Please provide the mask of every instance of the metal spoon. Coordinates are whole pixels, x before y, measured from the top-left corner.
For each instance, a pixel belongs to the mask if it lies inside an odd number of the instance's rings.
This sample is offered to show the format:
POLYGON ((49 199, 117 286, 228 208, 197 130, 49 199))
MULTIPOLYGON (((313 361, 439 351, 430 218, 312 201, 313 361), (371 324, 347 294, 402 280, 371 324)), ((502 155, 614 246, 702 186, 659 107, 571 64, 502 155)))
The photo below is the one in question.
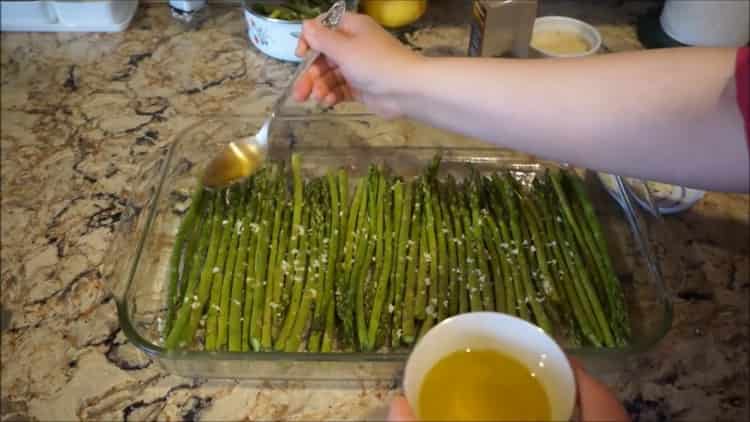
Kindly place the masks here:
MULTIPOLYGON (((224 187, 237 182, 253 174, 263 163, 267 154, 270 128, 281 108, 288 98, 299 77, 306 72, 320 55, 318 51, 308 50, 303 62, 294 73, 289 84, 274 104, 270 114, 258 132, 252 137, 230 142, 208 164, 203 174, 202 181, 204 186, 217 188, 224 187)), ((326 12, 318 16, 318 20, 325 26, 332 29, 337 27, 341 20, 346 9, 345 0, 339 0, 326 12)))

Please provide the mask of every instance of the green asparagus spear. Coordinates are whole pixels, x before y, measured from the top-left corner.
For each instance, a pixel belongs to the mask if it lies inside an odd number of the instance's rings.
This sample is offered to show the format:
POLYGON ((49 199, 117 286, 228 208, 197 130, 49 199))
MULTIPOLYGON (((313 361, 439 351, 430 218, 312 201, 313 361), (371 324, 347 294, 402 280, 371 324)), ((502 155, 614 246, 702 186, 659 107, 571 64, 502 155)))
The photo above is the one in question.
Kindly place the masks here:
POLYGON ((277 284, 276 279, 277 269, 280 263, 279 254, 283 221, 285 211, 284 206, 286 203, 285 191, 282 171, 282 176, 276 180, 275 195, 275 206, 271 236, 271 241, 264 289, 264 304, 261 317, 260 341, 257 349, 264 350, 271 350, 272 346, 272 317, 274 310, 274 291, 277 284))
POLYGON ((345 344, 352 346, 357 345, 356 322, 356 306, 359 281, 357 273, 359 265, 366 257, 370 236, 368 222, 368 193, 369 177, 360 179, 349 220, 349 229, 347 233, 347 239, 351 235, 351 243, 348 239, 345 252, 343 292, 341 291, 341 304, 336 308, 343 325, 344 331, 343 335, 345 344))
POLYGON ((522 212, 524 213, 525 218, 533 243, 530 248, 532 259, 535 259, 540 271, 541 285, 544 294, 551 300, 557 304, 561 301, 555 281, 555 279, 550 272, 548 265, 548 258, 546 252, 545 240, 540 227, 541 219, 532 200, 528 198, 522 198, 520 202, 522 212))
POLYGON ((400 222, 398 233, 396 256, 394 258, 394 286, 392 322, 391 347, 396 348, 400 345, 403 334, 402 321, 402 317, 404 309, 404 296, 408 265, 407 256, 407 249, 412 218, 412 206, 413 196, 412 185, 408 183, 403 183, 403 201, 400 208, 396 208, 397 214, 394 215, 400 222))
POLYGON ((187 281, 187 287, 181 304, 176 314, 175 322, 165 341, 165 346, 168 350, 172 350, 178 347, 183 347, 187 345, 181 341, 184 332, 187 328, 193 305, 198 299, 197 295, 195 291, 198 285, 203 261, 206 256, 210 241, 214 209, 214 202, 213 195, 209 193, 206 199, 208 208, 201 227, 200 228, 200 238, 196 252, 191 258, 192 263, 187 281))
POLYGON ((565 292, 565 297, 569 303, 576 321, 584 337, 593 345, 600 347, 602 343, 601 336, 598 332, 596 320, 592 310, 588 305, 584 306, 588 301, 581 302, 581 297, 576 290, 580 282, 575 279, 576 275, 575 265, 572 258, 562 250, 564 236, 559 226, 555 221, 551 203, 546 193, 542 191, 539 203, 543 207, 545 215, 549 217, 545 225, 550 239, 550 248, 560 271, 559 275, 563 289, 565 292))
POLYGON ((397 273, 402 269, 397 261, 401 257, 401 263, 405 261, 403 255, 399 257, 398 254, 399 242, 401 233, 402 215, 404 203, 404 194, 405 184, 401 178, 396 178, 391 189, 393 190, 393 210, 392 241, 393 255, 390 270, 388 294, 384 305, 387 312, 381 312, 381 322, 379 325, 375 348, 378 349, 385 344, 390 347, 395 335, 398 335, 399 339, 394 341, 400 342, 400 321, 397 326, 394 322, 396 308, 396 292, 399 288, 403 292, 403 283, 399 286, 396 285, 396 281, 397 273), (398 199, 396 193, 397 188, 399 191, 398 199))
POLYGON ((609 253, 605 236, 584 185, 580 178, 574 175, 566 174, 566 179, 572 188, 582 210, 581 216, 583 220, 580 224, 585 227, 586 239, 589 247, 593 252, 604 279, 604 287, 611 315, 614 335, 619 347, 627 345, 630 335, 630 325, 627 315, 623 290, 613 268, 609 253))
POLYGON ((303 226, 304 184, 302 176, 301 159, 297 153, 291 155, 291 168, 293 183, 293 200, 292 223, 288 245, 288 252, 286 261, 289 266, 288 273, 285 277, 285 282, 280 299, 279 314, 287 313, 281 316, 275 326, 281 326, 274 344, 275 350, 283 350, 294 320, 290 316, 292 309, 297 307, 302 293, 302 282, 304 267, 301 262, 307 258, 301 255, 300 243, 305 237, 306 228, 303 226))
POLYGON ((514 240, 512 254, 517 255, 521 268, 521 277, 525 295, 524 301, 530 305, 535 318, 536 323, 547 332, 551 332, 551 325, 544 310, 537 299, 532 282, 530 277, 531 273, 526 254, 522 247, 523 237, 521 230, 517 198, 513 190, 509 175, 506 174, 499 178, 503 195, 504 202, 509 212, 511 232, 514 240))
POLYGON ((509 299, 506 304, 506 309, 511 310, 515 314, 526 320, 529 320, 529 314, 527 306, 523 299, 525 296, 517 255, 512 253, 516 249, 512 246, 514 242, 506 221, 509 219, 508 214, 502 206, 502 194, 500 178, 494 174, 491 181, 488 185, 488 189, 491 199, 490 205, 495 216, 495 220, 501 242, 500 243, 501 258, 507 266, 509 276, 510 288, 506 290, 509 299))
MULTIPOLYGON (((205 349, 209 351, 213 351, 217 350, 218 326, 220 314, 228 312, 228 308, 221 308, 222 296, 225 289, 223 282, 225 278, 228 278, 227 274, 231 275, 231 271, 226 265, 227 259, 227 254, 230 250, 233 233, 235 214, 233 204, 237 201, 236 196, 231 189, 226 189, 223 193, 226 199, 227 207, 225 218, 222 222, 222 232, 213 275, 211 283, 210 300, 206 325, 205 349)), ((229 295, 227 291, 226 295, 227 299, 229 295)))
POLYGON ((311 184, 310 200, 311 208, 310 227, 308 233, 308 247, 309 253, 308 268, 302 297, 293 326, 286 343, 284 350, 288 352, 297 352, 304 339, 304 334, 307 327, 310 323, 310 317, 311 311, 320 294, 322 277, 326 271, 320 260, 323 250, 323 235, 322 231, 323 225, 323 214, 320 208, 320 185, 317 180, 311 184))
POLYGON ((509 256, 507 248, 508 244, 503 237, 496 221, 497 215, 493 215, 492 208, 499 208, 498 203, 494 194, 494 186, 491 178, 482 178, 481 183, 483 203, 487 208, 483 209, 481 214, 485 223, 483 227, 485 236, 485 243, 491 254, 495 270, 495 299, 496 311, 503 312, 513 315, 517 315, 516 302, 513 279, 513 273, 511 266, 513 263, 509 256), (501 279, 501 283, 497 282, 501 279))
MULTIPOLYGON (((339 217, 339 238, 339 250, 336 252, 337 256, 343 256, 345 245, 345 234, 344 230, 348 229, 347 225, 348 221, 350 208, 349 198, 349 183, 348 174, 345 169, 340 169, 337 174, 338 192, 340 208, 339 217)), ((346 236, 348 236, 348 232, 346 232, 346 236)), ((353 207, 351 212, 354 212, 353 207)))
POLYGON ((168 334, 171 329, 175 314, 183 299, 185 289, 187 288, 187 275, 189 271, 189 262, 200 239, 200 224, 195 224, 195 220, 200 218, 200 212, 203 204, 204 190, 203 186, 199 186, 192 195, 189 208, 181 222, 178 229, 169 265, 170 277, 167 296, 168 298, 168 309, 164 332, 168 334), (181 273, 180 268, 181 262, 185 262, 183 266, 184 270, 181 273), (188 243, 187 247, 184 247, 186 241, 188 243))
POLYGON ((297 226, 297 235, 299 239, 299 250, 293 263, 294 276, 292 286, 293 291, 291 296, 291 300, 285 320, 279 335, 274 344, 274 348, 280 351, 287 350, 287 343, 290 339, 301 303, 308 272, 309 262, 308 264, 311 231, 310 228, 312 213, 311 208, 306 206, 303 210, 303 216, 302 224, 297 226))
POLYGON ((289 264, 286 260, 290 240, 291 224, 291 207, 287 206, 291 203, 288 202, 282 217, 282 225, 276 263, 273 270, 273 279, 274 287, 272 293, 272 302, 270 305, 272 309, 270 342, 265 340, 263 345, 264 349, 269 350, 273 348, 273 343, 278 336, 283 322, 282 303, 282 291, 285 285, 285 277, 290 277, 289 264))
POLYGON ((436 279, 438 291, 438 303, 435 304, 437 315, 437 322, 445 319, 449 314, 449 308, 450 294, 449 290, 450 282, 450 278, 448 264, 448 253, 446 236, 448 231, 442 213, 442 208, 440 204, 440 193, 438 188, 437 181, 433 181, 430 187, 432 191, 431 195, 436 239, 437 249, 435 258, 437 262, 438 281, 436 279))
POLYGON ((232 279, 232 283, 229 316, 228 350, 235 352, 242 350, 242 335, 245 324, 245 319, 243 315, 244 301, 249 268, 247 258, 253 237, 252 226, 258 207, 258 202, 260 187, 258 176, 254 176, 249 182, 243 214, 238 229, 240 236, 238 243, 232 279))
POLYGON ((192 305, 188 325, 183 335, 182 340, 186 345, 190 345, 193 341, 195 334, 202 319, 203 312, 209 299, 211 287, 211 283, 216 266, 216 260, 220 244, 222 233, 222 223, 224 216, 224 200, 222 194, 217 194, 214 199, 215 212, 212 217, 211 239, 209 245, 206 258, 203 265, 197 294, 198 298, 192 305))
POLYGON ((364 304, 366 309, 373 309, 374 305, 374 299, 384 262, 383 258, 385 247, 386 237, 384 225, 384 208, 383 204, 388 184, 386 178, 381 169, 377 168, 377 173, 378 181, 376 193, 375 209, 374 228, 375 235, 373 239, 375 242, 375 255, 370 276, 365 278, 367 282, 364 288, 365 300, 364 304))
POLYGON ((402 329, 401 337, 404 343, 408 344, 412 344, 416 338, 416 333, 414 324, 415 316, 415 300, 417 285, 417 266, 420 255, 421 256, 419 248, 422 231, 422 207, 420 191, 418 188, 412 188, 414 199, 414 205, 413 210, 410 216, 410 229, 409 240, 407 240, 408 252, 406 267, 406 282, 404 292, 403 309, 403 313, 401 325, 402 329))
MULTIPOLYGON (((368 283, 368 279, 372 277, 372 273, 368 278, 368 273, 372 260, 376 258, 376 250, 379 239, 383 237, 382 233, 374 232, 367 244, 365 248, 365 253, 362 260, 357 263, 357 270, 353 276, 356 286, 356 297, 355 316, 357 331, 357 341, 361 351, 367 347, 367 336, 368 330, 367 325, 366 304, 366 287, 368 283)), ((371 173, 369 185, 368 202, 368 208, 370 227, 371 231, 377 230, 377 215, 382 212, 383 202, 382 200, 385 194, 385 179, 381 173, 373 167, 371 173)))
MULTIPOLYGON (((428 274, 430 264, 428 259, 430 249, 428 243, 428 224, 423 214, 423 220, 420 226, 420 230, 418 263, 418 267, 416 277, 414 313, 414 318, 420 321, 426 319, 426 310, 428 298, 429 280, 428 274)), ((424 211, 429 207, 428 202, 424 202, 424 211)))
MULTIPOLYGON (((462 206, 459 210, 461 220, 465 229, 465 240, 467 279, 467 287, 469 299, 470 310, 473 312, 484 311, 479 283, 479 275, 481 272, 478 266, 477 246, 476 245, 479 239, 475 239, 475 232, 469 214, 469 210, 462 206)), ((489 310, 494 309, 494 306, 488 309, 489 310)))
POLYGON ((578 290, 579 299, 584 307, 590 307, 598 327, 598 331, 601 335, 603 344, 608 347, 614 347, 615 341, 605 315, 602 304, 598 298, 591 282, 591 276, 584 265, 581 256, 581 252, 578 246, 575 242, 572 230, 567 224, 561 224, 563 236, 563 249, 572 259, 572 264, 579 283, 577 286, 578 290))
POLYGON ((326 319, 326 327, 321 344, 320 351, 324 353, 330 352, 333 350, 333 346, 335 337, 335 301, 329 301, 327 314, 326 319))
POLYGON ((293 181, 292 196, 292 201, 289 205, 292 209, 292 219, 287 242, 287 252, 282 258, 282 277, 279 281, 278 289, 274 288, 274 302, 277 306, 273 316, 273 329, 272 335, 275 343, 280 335, 287 317, 287 312, 292 301, 292 296, 295 292, 294 285, 296 263, 299 263, 299 229, 302 219, 302 208, 304 200, 304 186, 301 167, 301 159, 297 153, 291 155, 291 177, 293 181))
POLYGON ((499 250, 499 238, 494 238, 496 227, 493 230, 494 223, 491 219, 490 213, 487 209, 483 209, 479 212, 482 223, 481 237, 488 255, 488 261, 492 273, 495 303, 495 310, 498 312, 507 312, 505 308, 507 303, 506 294, 507 276, 503 273, 504 261, 499 250))
POLYGON ((459 195, 454 187, 450 209, 451 215, 453 223, 456 249, 456 256, 458 261, 456 266, 456 270, 458 286, 456 290, 458 297, 459 309, 459 313, 465 313, 470 311, 468 279, 469 272, 468 258, 466 250, 468 241, 466 237, 460 210, 459 195))
POLYGON ((478 265, 478 283, 482 298, 482 307, 486 310, 495 310, 495 305, 494 291, 488 262, 488 253, 484 245, 484 241, 482 231, 483 220, 481 214, 479 199, 480 178, 476 170, 474 170, 469 192, 468 191, 472 228, 472 238, 475 249, 474 256, 478 265))
MULTIPOLYGON (((203 192, 201 196, 199 209, 195 209, 197 213, 190 225, 191 235, 190 240, 185 249, 185 253, 182 262, 183 267, 180 272, 181 281, 177 287, 178 300, 176 304, 179 307, 184 300, 185 292, 187 288, 187 280, 192 270, 193 259, 192 258, 197 251, 200 243, 201 236, 201 227, 205 225, 206 213, 205 211, 211 207, 211 192, 201 185, 199 189, 203 192)), ((187 222, 183 222, 187 227, 187 222)))
POLYGON ((260 351, 262 337, 263 315, 267 303, 265 299, 265 293, 268 282, 268 268, 269 244, 271 241, 271 236, 270 232, 273 228, 274 223, 274 197, 276 194, 274 188, 277 182, 278 172, 278 167, 272 167, 270 178, 267 189, 269 195, 264 202, 264 208, 259 226, 259 232, 255 258, 255 284, 253 294, 253 306, 251 314, 251 321, 248 334, 250 341, 250 347, 256 351, 260 351))
POLYGON ((324 255, 325 273, 324 286, 323 284, 324 294, 320 309, 319 320, 324 331, 329 306, 329 302, 334 301, 334 286, 339 260, 339 254, 342 249, 342 245, 344 208, 348 208, 341 204, 341 193, 339 189, 337 176, 332 172, 327 177, 328 186, 325 190, 327 193, 327 206, 330 210, 327 214, 326 227, 327 251, 324 255))
POLYGON ((367 341, 365 344, 365 350, 369 351, 374 349, 376 341, 376 336, 389 287, 393 254, 393 209, 394 195, 399 196, 399 203, 402 193, 402 189, 398 183, 393 191, 384 187, 384 196, 382 199, 383 208, 382 212, 384 221, 384 231, 381 233, 384 250, 382 258, 383 262, 379 274, 379 279, 376 285, 376 289, 374 301, 370 316, 367 335, 367 341))
POLYGON ((268 207, 267 202, 271 200, 269 197, 269 187, 271 183, 270 176, 268 171, 264 171, 256 175, 257 179, 254 208, 248 228, 250 232, 249 245, 246 252, 246 275, 244 285, 244 297, 241 321, 241 351, 246 352, 251 349, 251 341, 250 337, 252 322, 252 317, 253 307, 256 305, 254 301, 256 288, 258 281, 256 274, 257 270, 256 266, 258 249, 267 247, 268 246, 260 241, 261 231, 263 220, 267 219, 268 211, 268 207))
MULTIPOLYGON (((218 325, 217 349, 227 349, 228 345, 230 322, 233 307, 232 300, 234 295, 233 289, 235 285, 234 281, 236 277, 235 271, 241 271, 241 267, 237 267, 237 258, 242 239, 244 218, 246 211, 248 188, 248 184, 241 184, 236 187, 237 193, 235 205, 236 211, 234 226, 232 229, 232 237, 229 248, 224 279, 222 283, 223 288, 220 307, 224 310, 220 314, 218 325)), ((236 287, 241 290, 241 284, 236 287)))
POLYGON ((434 208, 432 191, 426 181, 435 176, 430 176, 430 171, 437 171, 437 166, 431 169, 429 168, 422 187, 425 198, 425 228, 427 240, 427 250, 423 255, 428 266, 429 276, 425 281, 428 292, 427 304, 424 311, 425 316, 417 338, 421 338, 435 323, 438 315, 437 310, 438 306, 440 285, 439 281, 438 262, 439 256, 437 244, 435 220, 433 212, 434 208))
POLYGON ((578 271, 580 281, 584 292, 589 301, 599 326, 599 331, 602 335, 603 341, 606 346, 610 347, 615 345, 616 341, 608 322, 605 317, 604 311, 599 299, 596 294, 595 288, 592 282, 592 274, 587 271, 587 267, 597 267, 596 264, 592 265, 587 261, 588 265, 584 265, 583 260, 590 257, 583 231, 579 225, 573 214, 572 208, 563 187, 561 175, 557 170, 550 173, 550 179, 558 201, 561 206, 562 217, 566 223, 563 228, 563 232, 567 237, 567 246, 574 254, 574 263, 578 271))
POLYGON ((319 351, 321 338, 325 331, 329 302, 333 301, 334 281, 336 274, 336 266, 338 262, 340 223, 340 219, 343 215, 339 203, 339 188, 336 175, 330 171, 326 176, 327 182, 327 206, 330 206, 330 212, 326 212, 326 221, 325 240, 327 248, 321 259, 321 263, 326 267, 321 285, 320 298, 316 303, 314 318, 308 345, 308 351, 319 351))
POLYGON ((448 296, 448 307, 447 316, 451 316, 459 313, 459 293, 458 272, 457 241, 449 208, 449 199, 455 182, 450 177, 440 197, 441 216, 447 252, 447 260, 445 265, 449 266, 447 270, 449 279, 448 296))
MULTIPOLYGON (((567 262, 571 278, 574 282, 575 292, 583 310, 587 315, 589 323, 599 342, 609 347, 615 343, 607 322, 600 302, 591 284, 590 276, 581 258, 579 249, 571 228, 562 215, 556 215, 555 220, 563 255, 567 262)), ((553 209, 561 203, 556 194, 554 200, 550 195, 549 202, 549 209, 553 209)), ((592 342, 597 341, 591 338, 592 342)))

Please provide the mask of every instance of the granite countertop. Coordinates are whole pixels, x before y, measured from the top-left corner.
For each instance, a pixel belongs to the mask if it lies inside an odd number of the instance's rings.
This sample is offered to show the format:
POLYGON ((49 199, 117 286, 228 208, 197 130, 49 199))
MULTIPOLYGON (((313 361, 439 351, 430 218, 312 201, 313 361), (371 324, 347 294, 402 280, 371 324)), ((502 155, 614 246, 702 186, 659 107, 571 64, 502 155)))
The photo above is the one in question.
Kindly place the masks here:
MULTIPOLYGON (((168 374, 128 342, 118 326, 115 305, 99 267, 125 205, 120 194, 147 155, 164 147, 176 132, 208 113, 262 113, 289 76, 292 66, 264 57, 250 46, 238 7, 212 7, 210 19, 197 31, 187 31, 170 18, 166 6, 141 7, 129 30, 113 34, 82 34, 2 33, 2 143, 2 244, 1 259, 2 315, 1 420, 238 419, 359 419, 382 416, 383 403, 396 392, 394 382, 312 384, 300 382, 262 382, 190 379, 168 374)), ((641 420, 744 420, 748 415, 748 338, 750 275, 749 196, 709 193, 696 207, 678 216, 666 217, 663 226, 652 228, 653 245, 674 298, 674 325, 667 337, 650 352, 623 360, 616 370, 593 370, 615 390, 633 416, 641 420)), ((425 54, 463 55, 468 44, 468 2, 433 0, 427 17, 398 37, 425 54)), ((577 2, 543 2, 542 13, 579 16, 600 27, 607 51, 639 49, 633 22, 651 3, 608 0, 581 7, 577 2)))

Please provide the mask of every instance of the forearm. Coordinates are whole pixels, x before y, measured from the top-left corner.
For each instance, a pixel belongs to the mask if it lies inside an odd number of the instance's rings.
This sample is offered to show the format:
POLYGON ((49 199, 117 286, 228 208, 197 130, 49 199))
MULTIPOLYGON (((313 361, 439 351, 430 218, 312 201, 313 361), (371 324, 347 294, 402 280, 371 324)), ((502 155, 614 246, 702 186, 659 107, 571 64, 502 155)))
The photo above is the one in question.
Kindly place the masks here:
POLYGON ((550 159, 610 172, 717 190, 748 191, 748 154, 742 119, 736 103, 734 87, 735 49, 677 49, 671 50, 613 54, 578 60, 426 59, 414 70, 398 94, 398 102, 405 115, 445 128, 550 159))

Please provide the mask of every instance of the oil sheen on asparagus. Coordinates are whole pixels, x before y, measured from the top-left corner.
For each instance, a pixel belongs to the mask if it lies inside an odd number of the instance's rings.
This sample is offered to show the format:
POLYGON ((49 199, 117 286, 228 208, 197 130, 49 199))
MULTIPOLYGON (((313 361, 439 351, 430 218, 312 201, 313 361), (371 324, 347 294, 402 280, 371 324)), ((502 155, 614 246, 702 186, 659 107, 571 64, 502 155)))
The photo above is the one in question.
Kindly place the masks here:
POLYGON ((393 175, 385 166, 373 165, 364 177, 352 178, 345 170, 331 169, 324 177, 303 178, 300 156, 293 155, 289 163, 269 163, 245 182, 217 191, 198 186, 178 228, 168 274, 166 318, 163 335, 165 348, 219 351, 379 351, 410 346, 442 319, 464 312, 499 311, 529 320, 570 346, 619 347, 629 343, 630 329, 622 288, 614 271, 602 229, 581 179, 573 173, 555 169, 536 175, 532 183, 522 183, 507 172, 484 174, 469 168, 463 180, 439 176, 439 156, 416 178, 408 181, 393 175))

